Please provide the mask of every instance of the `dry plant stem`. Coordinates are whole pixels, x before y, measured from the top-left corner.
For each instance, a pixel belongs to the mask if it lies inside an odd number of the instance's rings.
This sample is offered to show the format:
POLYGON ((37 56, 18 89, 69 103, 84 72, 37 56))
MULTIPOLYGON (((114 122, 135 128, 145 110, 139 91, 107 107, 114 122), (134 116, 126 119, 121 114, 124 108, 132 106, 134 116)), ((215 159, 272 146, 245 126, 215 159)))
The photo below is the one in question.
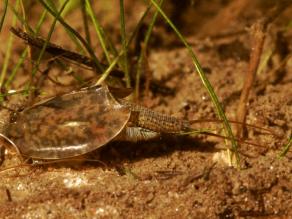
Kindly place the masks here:
POLYGON ((10 191, 7 187, 5 190, 6 192, 7 200, 10 202, 14 201, 12 199, 12 197, 10 191))
MULTIPOLYGON (((83 65, 94 69, 94 62, 91 58, 69 50, 67 50, 56 44, 52 43, 49 42, 46 48, 46 52, 52 55, 52 56, 56 56, 64 59, 72 61, 75 63, 81 64, 83 65)), ((28 33, 24 32, 20 29, 11 27, 10 31, 20 38, 24 40, 25 42, 31 46, 41 49, 46 41, 43 38, 30 35, 28 33)), ((119 78, 123 77, 124 73, 118 70, 114 70, 111 74, 119 78)), ((107 68, 108 66, 101 63, 100 63, 103 68, 107 68)), ((97 72, 95 73, 99 74, 102 72, 97 72)))
MULTIPOLYGON (((80 64, 90 68, 94 68, 94 61, 90 58, 86 56, 80 54, 63 48, 60 46, 56 44, 52 43, 49 42, 46 48, 46 52, 50 54, 55 57, 64 59, 68 61, 73 61, 73 63, 77 63, 78 65, 80 64)), ((27 33, 18 28, 15 28, 11 27, 10 30, 17 36, 22 39, 28 44, 32 46, 41 49, 45 41, 44 40, 43 38, 34 36, 27 33)), ((147 68, 146 72, 149 77, 146 79, 144 74, 141 75, 141 80, 147 79, 146 80, 147 82, 145 86, 146 87, 148 86, 147 83, 151 83, 149 85, 149 89, 157 86, 156 84, 157 82, 151 80, 151 76, 148 75, 148 73, 149 69, 147 68)), ((113 69, 111 73, 111 75, 118 78, 123 78, 125 74, 121 71, 117 69, 113 69)), ((101 63, 102 67, 106 69, 108 66, 101 63)), ((96 72, 99 74, 102 72, 96 72)))
POLYGON ((237 121, 241 123, 242 125, 237 126, 237 137, 242 137, 243 135, 244 125, 246 117, 247 111, 247 106, 248 96, 255 78, 259 63, 261 54, 262 53, 266 30, 268 25, 276 19, 292 2, 279 1, 275 8, 269 11, 267 16, 263 19, 254 24, 251 29, 251 33, 253 37, 253 40, 249 66, 245 82, 243 87, 237 112, 237 121))
POLYGON ((249 94, 255 79, 257 70, 262 52, 265 35, 264 34, 264 26, 263 22, 260 21, 256 23, 251 27, 251 34, 253 39, 250 58, 250 61, 243 88, 241 93, 239 105, 237 111, 237 121, 243 123, 239 125, 237 127, 237 137, 243 137, 244 133, 244 125, 246 117, 247 111, 247 107, 249 94))
MULTIPOLYGON (((79 63, 89 67, 94 68, 94 64, 93 60, 86 56, 67 50, 63 48, 58 45, 52 43, 48 43, 47 47, 46 48, 46 52, 47 52, 55 56, 59 56, 79 63)), ((20 29, 11 27, 11 32, 12 32, 17 36, 22 39, 28 44, 37 48, 42 48, 45 42, 45 40, 44 39, 39 37, 35 37, 24 32, 20 29)))

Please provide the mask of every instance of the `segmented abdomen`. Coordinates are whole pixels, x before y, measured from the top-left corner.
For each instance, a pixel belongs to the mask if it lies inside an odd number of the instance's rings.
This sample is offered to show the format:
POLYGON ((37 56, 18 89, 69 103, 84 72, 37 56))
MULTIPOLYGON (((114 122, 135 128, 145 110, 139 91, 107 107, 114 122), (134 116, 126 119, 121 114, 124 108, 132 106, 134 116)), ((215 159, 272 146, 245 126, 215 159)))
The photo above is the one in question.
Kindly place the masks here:
POLYGON ((157 112, 151 110, 143 106, 130 103, 123 101, 123 104, 127 106, 131 111, 132 115, 130 120, 133 124, 133 126, 135 126, 151 130, 152 131, 162 133, 175 133, 184 131, 188 131, 190 130, 190 126, 188 121, 174 117, 170 116, 157 112))

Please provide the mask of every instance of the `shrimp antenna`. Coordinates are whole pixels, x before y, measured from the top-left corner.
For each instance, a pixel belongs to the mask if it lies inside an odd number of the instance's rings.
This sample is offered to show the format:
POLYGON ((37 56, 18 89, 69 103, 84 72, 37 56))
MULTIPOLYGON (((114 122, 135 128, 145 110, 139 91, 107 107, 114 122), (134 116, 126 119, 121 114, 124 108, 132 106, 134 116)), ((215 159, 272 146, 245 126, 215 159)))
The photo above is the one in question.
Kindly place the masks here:
MULTIPOLYGON (((271 130, 267 128, 265 128, 251 124, 245 123, 240 122, 232 120, 228 120, 229 123, 236 124, 244 124, 246 126, 251 128, 261 130, 266 132, 262 134, 269 134, 275 136, 279 138, 281 138, 283 137, 277 134, 271 130)), ((209 119, 199 119, 197 120, 192 120, 191 119, 190 124, 201 123, 218 123, 223 122, 223 120, 209 119)))

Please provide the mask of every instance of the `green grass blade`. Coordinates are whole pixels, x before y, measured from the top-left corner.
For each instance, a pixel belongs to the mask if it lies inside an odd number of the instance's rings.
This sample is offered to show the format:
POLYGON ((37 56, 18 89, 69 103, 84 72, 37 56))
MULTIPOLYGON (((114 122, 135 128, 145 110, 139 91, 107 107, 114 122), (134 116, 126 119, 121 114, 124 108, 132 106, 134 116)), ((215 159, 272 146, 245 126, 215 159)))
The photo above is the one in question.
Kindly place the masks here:
POLYGON ((284 146, 282 151, 279 155, 279 158, 281 158, 285 156, 289 150, 292 144, 292 134, 291 134, 287 144, 284 146))
POLYGON ((109 64, 111 62, 110 54, 107 48, 110 48, 107 45, 106 38, 103 29, 99 23, 95 15, 91 6, 91 4, 89 0, 85 0, 86 2, 86 8, 93 23, 100 43, 104 53, 109 64))
POLYGON ((4 7, 3 14, 0 21, 0 31, 1 33, 2 29, 6 15, 8 4, 8 0, 5 0, 4 3, 4 7))
MULTIPOLYGON (((142 24, 149 11, 150 11, 151 5, 149 5, 139 20, 126 45, 126 48, 128 48, 128 47, 133 40, 142 24)), ((105 81, 108 76, 109 75, 111 71, 117 63, 119 59, 123 53, 124 50, 122 50, 116 57, 106 70, 104 72, 101 77, 96 83, 96 85, 100 84, 104 81, 105 81)))
MULTIPOLYGON (((63 17, 64 17, 72 11, 79 7, 80 5, 80 0, 70 0, 66 7, 63 11, 61 15, 63 17)), ((64 4, 65 0, 59 0, 59 4, 58 5, 60 6, 64 4)))
POLYGON ((106 79, 109 75, 112 70, 115 66, 121 57, 124 53, 124 50, 121 50, 121 52, 119 54, 112 62, 102 75, 96 83, 95 85, 101 85, 106 79))
POLYGON ((103 68, 96 56, 93 50, 88 43, 84 40, 82 36, 68 24, 60 17, 58 17, 57 16, 55 12, 43 1, 45 0, 39 0, 39 1, 46 9, 52 16, 57 17, 57 18, 58 21, 67 29, 74 34, 83 45, 86 49, 90 56, 94 62, 96 66, 95 67, 97 71, 103 72, 103 68))
POLYGON ((229 123, 225 115, 223 108, 220 103, 217 96, 214 91, 214 90, 206 76, 203 71, 201 66, 198 61, 192 49, 189 45, 185 39, 175 26, 161 9, 156 0, 150 0, 151 2, 174 31, 183 43, 187 49, 193 61, 194 66, 200 77, 203 84, 206 88, 216 109, 218 115, 221 120, 223 120, 224 127, 227 134, 231 140, 232 148, 233 151, 236 159, 237 166, 239 166, 240 161, 240 157, 237 148, 237 142, 236 142, 229 123))
POLYGON ((85 34, 85 36, 86 40, 91 47, 92 47, 91 40, 91 38, 89 28, 89 23, 87 14, 86 9, 86 4, 85 0, 81 0, 81 11, 82 15, 83 23, 85 34))
MULTIPOLYGON (((22 53, 18 61, 13 69, 6 82, 5 83, 5 88, 9 89, 8 88, 9 86, 12 82, 16 75, 18 70, 23 63, 25 59, 27 56, 28 52, 28 48, 26 48, 22 53)), ((41 16, 39 20, 37 25, 36 26, 35 35, 39 33, 40 28, 44 21, 47 13, 48 12, 44 11, 41 16)), ((32 28, 28 25, 30 24, 26 24, 26 26, 27 28, 32 30, 32 28)))
POLYGON ((152 5, 150 4, 144 12, 143 14, 136 25, 134 30, 129 38, 128 42, 127 43, 127 49, 128 47, 132 42, 133 41, 135 36, 136 36, 138 31, 143 23, 144 20, 148 14, 150 10, 152 5))
MULTIPOLYGON (((153 16, 148 28, 143 42, 143 46, 141 51, 140 54, 138 61, 136 78, 135 87, 135 98, 137 99, 139 98, 140 86, 140 81, 142 70, 142 66, 147 49, 151 34, 156 20, 158 15, 158 12, 157 9, 153 16)), ((163 0, 161 0, 159 4, 160 7, 163 3, 163 0)))
MULTIPOLYGON (((7 47, 3 65, 1 72, 0 79, 0 88, 2 88, 4 83, 4 81, 6 77, 8 65, 10 59, 12 47, 13 40, 14 38, 12 33, 10 33, 7 45, 7 47)), ((12 19, 12 25, 14 26, 16 22, 17 19, 15 15, 14 15, 12 19)), ((20 7, 19 6, 19 0, 17 0, 16 3, 16 8, 20 7)))
POLYGON ((128 60, 128 52, 127 45, 125 21, 124 10, 124 0, 120 0, 120 23, 121 35, 122 47, 124 51, 123 60, 123 69, 125 73, 126 83, 126 85, 128 88, 131 87, 131 83, 129 71, 128 60))
MULTIPOLYGON (((72 32, 69 31, 71 30, 65 29, 66 32, 75 45, 78 51, 82 54, 86 53, 85 52, 85 51, 81 44, 76 37, 72 32)), ((55 3, 51 1, 53 0, 47 0, 47 2, 51 8, 54 12, 54 13, 58 13, 57 7, 53 4, 55 3)), ((68 4, 64 10, 66 10, 68 6, 69 5, 72 4, 72 0, 71 0, 68 4)), ((65 16, 68 11, 65 14, 63 11, 62 14, 60 15, 65 16)), ((72 5, 71 5, 71 9, 69 10, 73 10, 72 5)), ((61 1, 58 2, 64 2, 63 0, 61 1)), ((76 0, 73 0, 74 1, 76 0)), ((74 6, 75 8, 75 5, 74 6)))
POLYGON ((39 55, 37 60, 32 71, 32 76, 33 78, 38 70, 39 65, 43 56, 45 52, 45 50, 50 40, 56 24, 58 20, 58 19, 61 15, 62 12, 66 6, 66 5, 69 1, 70 0, 66 0, 62 6, 60 10, 54 19, 50 29, 48 35, 42 48, 39 55))
POLYGON ((28 25, 26 20, 22 17, 14 7, 9 3, 9 8, 14 14, 19 22, 23 25, 28 29, 28 31, 33 33, 34 32, 32 28, 28 25))
POLYGON ((18 61, 13 69, 10 74, 6 82, 5 83, 5 88, 8 88, 10 84, 11 84, 15 77, 19 69, 20 68, 24 61, 27 56, 28 52, 28 48, 25 48, 25 49, 22 53, 18 61))

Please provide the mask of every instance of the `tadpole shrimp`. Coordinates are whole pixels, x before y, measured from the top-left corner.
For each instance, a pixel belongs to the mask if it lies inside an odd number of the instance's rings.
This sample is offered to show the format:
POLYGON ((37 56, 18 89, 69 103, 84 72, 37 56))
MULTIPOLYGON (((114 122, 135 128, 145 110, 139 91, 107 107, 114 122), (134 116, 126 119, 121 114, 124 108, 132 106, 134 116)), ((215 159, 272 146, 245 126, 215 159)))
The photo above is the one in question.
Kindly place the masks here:
MULTIPOLYGON (((89 87, 62 95, 59 95, 37 103, 26 109, 18 113, 14 121, 6 125, 1 135, 13 145, 23 157, 44 160, 60 160, 86 154, 99 148, 113 141, 119 140, 137 142, 156 138, 164 134, 176 134, 197 132, 191 126, 193 122, 160 113, 139 105, 129 102, 124 99, 129 93, 122 89, 116 89, 103 85, 89 87)), ((0 162, 4 155, 3 150, 0 150, 0 162)), ((221 136, 211 133, 204 133, 210 135, 221 136)), ((254 143, 249 142, 249 144, 258 145, 254 143)), ((228 137, 220 137, 228 139, 228 137)), ((268 130, 261 128, 263 130, 268 131, 268 130)))
MULTIPOLYGON (((16 148, 23 157, 41 160, 60 160, 74 157, 89 153, 107 144, 112 141, 129 141, 134 142, 143 141, 159 137, 163 134, 172 134, 191 133, 195 130, 191 126, 192 122, 157 112, 142 106, 128 102, 124 98, 128 93, 104 85, 85 88, 78 91, 74 91, 60 96, 56 96, 38 103, 24 110, 17 115, 15 121, 7 124, 2 135, 16 148)), ((209 133, 209 134, 217 136, 216 134, 209 133)))

